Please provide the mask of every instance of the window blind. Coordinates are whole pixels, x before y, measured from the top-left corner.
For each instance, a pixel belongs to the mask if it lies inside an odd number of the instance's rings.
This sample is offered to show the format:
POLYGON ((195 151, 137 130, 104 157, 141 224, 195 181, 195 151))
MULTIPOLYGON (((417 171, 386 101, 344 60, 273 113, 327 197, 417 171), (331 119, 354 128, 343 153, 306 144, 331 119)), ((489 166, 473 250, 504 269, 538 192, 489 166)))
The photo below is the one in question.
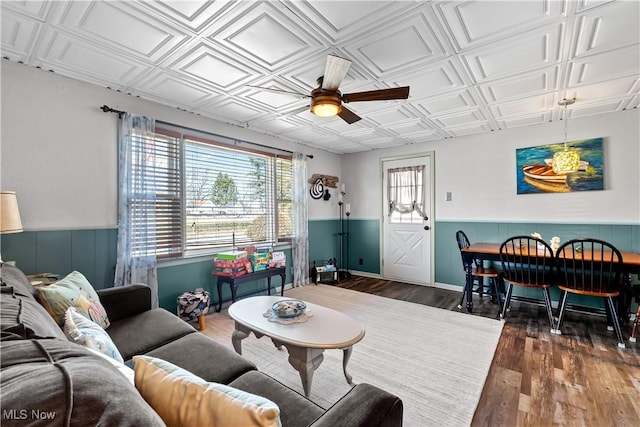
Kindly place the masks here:
POLYGON ((180 140, 176 134, 156 132, 153 136, 144 138, 139 135, 133 137, 132 156, 145 157, 145 162, 134 161, 135 166, 131 172, 132 187, 134 192, 131 202, 133 204, 131 221, 133 237, 132 242, 134 252, 141 255, 154 252, 158 258, 176 257, 182 254, 181 248, 182 234, 181 205, 180 152, 180 140), (150 227, 154 229, 156 233, 147 233, 142 231, 150 227))
POLYGON ((185 251, 209 249, 219 247, 271 243, 291 237, 291 207, 291 158, 283 158, 271 153, 264 153, 253 149, 239 148, 193 136, 184 135, 185 150, 186 214, 186 234, 185 251))
POLYGON ((264 152, 246 144, 239 148, 229 141, 221 142, 200 133, 174 127, 166 128, 158 126, 152 137, 134 139, 134 156, 145 156, 146 162, 131 173, 133 182, 145 188, 145 195, 133 198, 135 249, 140 254, 154 251, 158 258, 182 257, 190 254, 213 253, 220 249, 255 244, 270 244, 291 239, 292 232, 291 219, 291 157, 271 152, 264 152), (141 231, 155 231, 146 234, 141 231))

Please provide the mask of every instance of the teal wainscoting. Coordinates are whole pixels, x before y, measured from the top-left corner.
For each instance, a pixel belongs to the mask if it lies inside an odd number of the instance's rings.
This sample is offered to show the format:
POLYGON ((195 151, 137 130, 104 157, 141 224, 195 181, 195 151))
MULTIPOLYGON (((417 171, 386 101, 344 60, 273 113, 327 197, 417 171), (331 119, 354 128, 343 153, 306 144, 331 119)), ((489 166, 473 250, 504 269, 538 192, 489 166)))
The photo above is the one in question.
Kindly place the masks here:
POLYGON ((217 292, 215 289, 215 277, 211 274, 213 255, 210 260, 174 265, 163 266, 160 262, 158 270, 158 298, 160 307, 164 308, 176 314, 177 306, 177 297, 187 291, 192 291, 198 288, 203 288, 211 293, 211 304, 213 305, 217 300, 217 292))
POLYGON ((314 261, 324 261, 335 258, 339 260, 339 241, 340 225, 339 220, 310 220, 308 223, 309 258, 311 265, 314 261))
MULTIPOLYGON (((96 229, 90 230, 33 231, 1 235, 0 247, 3 260, 13 260, 27 274, 49 272, 64 275, 74 270, 82 272, 93 285, 99 289, 112 286, 116 261, 117 229, 96 229)), ((437 221, 434 228, 435 240, 435 281, 441 283, 463 287, 464 281, 460 256, 455 239, 455 231, 463 229, 472 242, 500 242, 513 235, 539 232, 547 240, 556 235, 561 237, 562 241, 583 236, 595 237, 611 242, 621 250, 640 252, 640 224, 625 225, 613 224, 573 224, 469 222, 437 221)), ((158 272, 160 305, 174 313, 176 309, 176 298, 185 291, 201 287, 212 292, 212 301, 217 302, 215 279, 211 274, 211 260, 160 266, 158 272)), ((348 225, 349 238, 348 257, 348 269, 380 275, 380 224, 378 220, 350 219, 348 225)), ((339 258, 339 243, 340 221, 332 220, 309 220, 309 261, 339 258)), ((266 289, 266 280, 242 285, 238 291, 239 296, 261 292, 266 289)), ((537 290, 517 289, 517 295, 540 299, 537 290)), ((223 292, 223 300, 230 300, 230 292, 226 286, 223 292)), ((291 266, 291 249, 285 251, 287 255, 287 267, 291 266)), ((586 301, 584 305, 601 307, 600 300, 592 303, 586 301)), ((292 283, 291 269, 288 268, 286 283, 292 283)), ((559 297, 555 291, 552 296, 556 301, 559 297)))
MULTIPOLYGON (((463 230, 472 242, 490 242, 499 243, 511 236, 539 232, 545 240, 558 235, 563 241, 584 236, 593 237, 611 242, 621 250, 640 252, 640 224, 580 224, 524 222, 519 223, 437 221, 434 228, 435 240, 435 282, 462 287, 465 280, 460 255, 455 238, 456 230, 463 230)), ((348 266, 349 270, 380 274, 380 221, 372 219, 350 219, 348 226, 349 237, 348 266), (358 264, 361 258, 364 264, 358 264)), ((339 257, 338 235, 340 228, 339 220, 309 221, 309 231, 310 259, 318 258, 339 257)), ((516 288, 513 295, 536 299, 542 298, 539 290, 533 289, 516 288)), ((602 303, 599 299, 572 297, 575 304, 601 308, 602 303)), ((559 292, 555 288, 552 293, 552 297, 556 302, 559 298, 559 292)))
MULTIPOLYGON (((559 236, 563 242, 574 238, 585 237, 598 238, 612 243, 620 250, 627 251, 640 252, 640 225, 600 224, 522 223, 466 222, 453 222, 437 221, 435 229, 435 260, 436 282, 463 286, 465 281, 460 254, 454 234, 459 230, 463 230, 471 242, 488 242, 499 243, 512 236, 519 235, 528 235, 534 232, 540 233, 547 242, 554 236, 559 236)), ((542 295, 538 289, 516 288, 513 295, 542 300, 542 295)), ((602 307, 602 300, 597 298, 573 297, 570 302, 591 307, 602 307)), ((552 288, 552 299, 556 302, 559 298, 558 288, 552 288)))
POLYGON ((65 275, 74 270, 81 272, 95 288, 99 289, 113 286, 116 260, 117 236, 117 229, 91 229, 89 230, 38 231, 28 231, 20 233, 2 235, 0 239, 1 253, 4 260, 15 261, 17 266, 26 274, 51 273, 65 275))
MULTIPOLYGON (((1 235, 0 240, 2 260, 13 261, 26 275, 46 272, 58 274, 63 276, 74 270, 81 272, 97 290, 113 286, 116 262, 117 240, 117 229, 98 229, 92 230, 38 231, 1 235)), ((176 312, 176 298, 185 291, 203 288, 211 292, 212 303, 217 303, 217 290, 215 277, 211 274, 213 255, 210 260, 186 262, 179 264, 159 265, 158 272, 159 302, 160 306, 174 313, 176 312)), ((238 296, 266 291, 266 279, 241 285, 238 290, 238 296)), ((230 300, 230 289, 226 285, 223 291, 223 301, 230 300)), ((284 250, 287 257, 287 267, 290 267, 292 258, 291 249, 284 250)), ((287 268, 286 283, 292 283, 291 268, 287 268)), ((272 281, 272 285, 280 286, 280 279, 276 276, 272 281)))
POLYGON ((380 274, 380 224, 378 220, 350 220, 348 222, 348 247, 346 248, 348 253, 348 269, 375 274, 380 274))
MULTIPOLYGON (((379 220, 357 220, 350 219, 344 221, 343 231, 348 234, 348 245, 345 237, 344 256, 345 264, 343 268, 356 271, 366 272, 374 274, 380 274, 380 231, 379 220)), ((339 244, 340 220, 309 220, 309 256, 310 262, 335 258, 340 262, 340 248, 339 244)))

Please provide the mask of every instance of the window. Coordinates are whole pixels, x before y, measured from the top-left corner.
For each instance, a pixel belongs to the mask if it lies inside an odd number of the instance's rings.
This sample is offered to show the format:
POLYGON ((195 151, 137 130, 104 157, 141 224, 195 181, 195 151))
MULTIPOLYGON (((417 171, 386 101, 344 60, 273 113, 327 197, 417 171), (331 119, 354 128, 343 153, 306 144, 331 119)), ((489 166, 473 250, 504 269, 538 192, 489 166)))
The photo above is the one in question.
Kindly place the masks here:
POLYGON ((133 179, 151 179, 155 184, 155 218, 151 215, 150 223, 138 225, 156 228, 156 242, 138 242, 154 249, 158 258, 179 257, 192 254, 217 252, 220 248, 261 244, 270 244, 291 240, 291 157, 271 152, 252 144, 230 140, 194 131, 189 131, 157 124, 154 138, 140 139, 139 150, 154 152, 154 164, 159 165, 150 173, 133 175, 133 179))
POLYGON ((411 166, 388 170, 387 188, 389 204, 389 220, 393 223, 400 223, 419 224, 425 219, 424 208, 424 166, 411 166))

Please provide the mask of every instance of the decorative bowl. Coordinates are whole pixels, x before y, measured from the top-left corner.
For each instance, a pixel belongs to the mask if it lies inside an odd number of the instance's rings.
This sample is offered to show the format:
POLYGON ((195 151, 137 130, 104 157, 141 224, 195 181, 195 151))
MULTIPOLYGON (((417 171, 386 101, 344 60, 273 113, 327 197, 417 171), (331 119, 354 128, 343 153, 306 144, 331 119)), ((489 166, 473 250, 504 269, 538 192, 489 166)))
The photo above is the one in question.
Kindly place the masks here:
POLYGON ((272 311, 274 315, 280 318, 294 318, 300 316, 304 313, 306 309, 306 305, 303 301, 299 300, 295 300, 282 300, 277 302, 272 305, 272 311))

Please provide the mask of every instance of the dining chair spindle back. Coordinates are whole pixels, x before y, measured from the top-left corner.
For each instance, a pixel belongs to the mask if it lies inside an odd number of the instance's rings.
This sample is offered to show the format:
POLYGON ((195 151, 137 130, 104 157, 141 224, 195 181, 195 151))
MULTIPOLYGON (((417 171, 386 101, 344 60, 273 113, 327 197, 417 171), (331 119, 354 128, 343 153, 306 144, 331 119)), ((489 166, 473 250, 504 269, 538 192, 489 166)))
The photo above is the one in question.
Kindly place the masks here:
POLYGON ((608 242, 592 238, 582 238, 568 241, 560 246, 556 254, 558 269, 558 286, 562 292, 559 304, 559 311, 557 327, 555 333, 560 335, 562 325, 565 315, 568 293, 604 298, 608 327, 612 324, 618 339, 618 347, 626 348, 614 299, 620 296, 622 255, 618 249, 608 242))
POLYGON ((507 287, 506 297, 501 317, 505 319, 510 306, 514 286, 533 288, 538 288, 543 291, 544 301, 552 333, 555 326, 549 289, 551 288, 554 262, 554 256, 551 247, 543 240, 530 236, 523 235, 511 237, 504 241, 500 247, 500 257, 505 283, 507 287))

